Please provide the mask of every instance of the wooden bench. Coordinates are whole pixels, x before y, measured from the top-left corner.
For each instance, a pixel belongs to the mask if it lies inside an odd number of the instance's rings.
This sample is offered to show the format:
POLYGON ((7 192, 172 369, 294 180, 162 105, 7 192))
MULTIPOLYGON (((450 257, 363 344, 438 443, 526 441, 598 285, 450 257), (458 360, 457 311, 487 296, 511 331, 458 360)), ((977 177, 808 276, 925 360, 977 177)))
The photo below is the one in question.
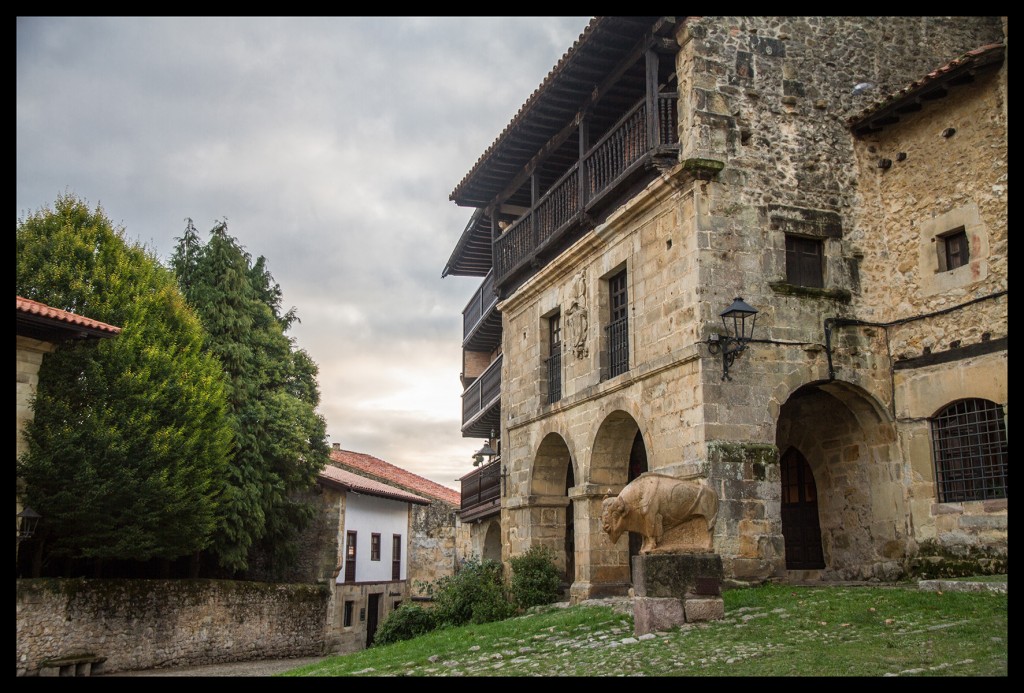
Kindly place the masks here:
POLYGON ((62 677, 69 676, 89 676, 99 672, 107 657, 85 653, 84 654, 72 655, 44 660, 40 664, 38 676, 58 676, 62 677))

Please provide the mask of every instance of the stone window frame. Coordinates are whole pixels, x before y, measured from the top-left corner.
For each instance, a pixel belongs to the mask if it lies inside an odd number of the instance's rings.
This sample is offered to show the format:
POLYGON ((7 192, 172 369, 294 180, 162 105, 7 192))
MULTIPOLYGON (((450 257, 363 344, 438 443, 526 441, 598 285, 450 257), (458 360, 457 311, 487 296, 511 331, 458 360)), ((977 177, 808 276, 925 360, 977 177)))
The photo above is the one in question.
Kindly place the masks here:
POLYGON ((983 281, 988 278, 989 240, 989 231, 982 219, 977 204, 971 202, 918 222, 918 265, 920 292, 925 296, 932 296, 967 287, 972 283, 983 281), (947 269, 945 259, 945 239, 961 230, 966 234, 970 257, 964 265, 947 269))
POLYGON ((542 401, 546 404, 553 404, 561 400, 564 395, 564 363, 562 357, 564 350, 564 342, 561 307, 560 306, 542 316, 543 326, 541 332, 544 336, 544 340, 541 350, 541 356, 543 372, 542 385, 542 401), (557 388, 553 387, 554 377, 552 372, 553 368, 557 368, 557 388), (558 337, 556 341, 556 332, 558 337))
POLYGON ((345 599, 343 609, 343 627, 348 628, 353 627, 354 607, 354 601, 345 599))
POLYGON ((774 275, 780 279, 769 282, 770 289, 781 295, 815 298, 826 298, 848 303, 851 299, 851 290, 839 287, 847 269, 843 259, 843 221, 841 215, 833 211, 782 205, 769 205, 758 211, 763 223, 767 224, 771 250, 776 268, 774 275), (821 287, 816 287, 793 283, 788 272, 787 239, 792 237, 819 241, 821 252, 821 287))

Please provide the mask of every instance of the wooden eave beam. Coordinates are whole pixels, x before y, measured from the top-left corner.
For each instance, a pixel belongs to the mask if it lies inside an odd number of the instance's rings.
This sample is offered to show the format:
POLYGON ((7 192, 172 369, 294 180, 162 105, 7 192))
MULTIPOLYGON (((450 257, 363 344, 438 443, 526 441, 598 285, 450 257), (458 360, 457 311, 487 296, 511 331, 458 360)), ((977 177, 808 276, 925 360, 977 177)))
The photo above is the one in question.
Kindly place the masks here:
POLYGON ((518 191, 529 178, 542 160, 551 152, 557 150, 576 129, 582 118, 582 113, 594 105, 621 78, 623 74, 642 58, 647 49, 654 43, 654 36, 649 32, 638 41, 627 55, 611 73, 607 74, 604 80, 592 90, 591 94, 581 103, 575 117, 545 144, 540 149, 536 155, 530 159, 517 176, 487 204, 491 207, 496 202, 502 200, 518 191))

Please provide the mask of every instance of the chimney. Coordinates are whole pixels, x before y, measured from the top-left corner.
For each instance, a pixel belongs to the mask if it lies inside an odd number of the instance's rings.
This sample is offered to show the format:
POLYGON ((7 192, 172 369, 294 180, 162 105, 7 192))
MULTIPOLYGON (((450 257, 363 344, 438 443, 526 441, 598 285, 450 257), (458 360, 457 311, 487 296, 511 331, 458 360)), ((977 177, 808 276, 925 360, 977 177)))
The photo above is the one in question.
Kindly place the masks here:
POLYGON ((340 443, 336 442, 332 444, 333 449, 336 450, 341 450, 340 445, 340 443))

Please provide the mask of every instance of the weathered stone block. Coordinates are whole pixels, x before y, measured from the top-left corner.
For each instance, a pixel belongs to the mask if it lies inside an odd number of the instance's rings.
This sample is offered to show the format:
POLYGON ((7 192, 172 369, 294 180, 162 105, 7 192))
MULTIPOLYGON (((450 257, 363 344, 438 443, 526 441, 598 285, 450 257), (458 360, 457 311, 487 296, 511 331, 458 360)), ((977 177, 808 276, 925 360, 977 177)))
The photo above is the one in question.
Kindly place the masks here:
POLYGON ((714 583, 719 591, 724 574, 721 557, 717 554, 707 553, 703 554, 658 554, 638 555, 633 558, 633 567, 634 589, 638 597, 666 598, 671 597, 682 598, 688 593, 707 593, 709 583, 714 583))
POLYGON ((660 598, 644 597, 636 597, 633 601, 634 632, 637 636, 658 631, 664 631, 686 623, 684 604, 684 599, 665 597, 660 598))
POLYGON ((687 623, 705 622, 709 621, 720 620, 724 618, 724 600, 720 597, 690 597, 685 599, 684 606, 684 615, 687 623))

